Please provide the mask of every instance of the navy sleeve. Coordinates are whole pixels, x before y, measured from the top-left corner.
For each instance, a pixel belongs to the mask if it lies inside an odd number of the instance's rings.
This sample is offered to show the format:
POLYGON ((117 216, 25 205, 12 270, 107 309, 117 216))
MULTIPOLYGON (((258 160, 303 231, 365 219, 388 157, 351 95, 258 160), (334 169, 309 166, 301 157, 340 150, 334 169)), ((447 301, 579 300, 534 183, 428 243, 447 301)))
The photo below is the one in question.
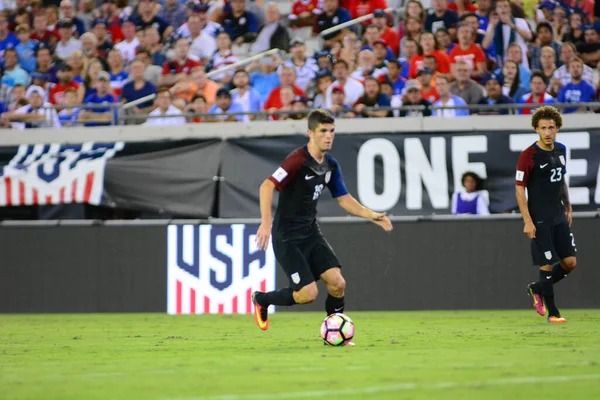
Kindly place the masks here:
POLYGON ((339 20, 339 24, 347 22, 351 20, 352 20, 352 16, 350 12, 347 9, 340 7, 337 9, 339 10, 338 15, 339 20))
POLYGON ((332 157, 330 159, 334 166, 334 168, 331 172, 331 176, 327 185, 331 193, 333 198, 341 197, 348 194, 348 191, 344 183, 341 168, 338 162, 332 157))
POLYGON ((251 12, 247 12, 248 22, 248 33, 258 33, 259 29, 259 23, 258 19, 255 14, 251 12))
POLYGON ((567 175, 566 162, 566 146, 563 144, 559 142, 555 142, 555 146, 559 148, 560 150, 560 160, 563 166, 562 171, 563 175, 567 175))

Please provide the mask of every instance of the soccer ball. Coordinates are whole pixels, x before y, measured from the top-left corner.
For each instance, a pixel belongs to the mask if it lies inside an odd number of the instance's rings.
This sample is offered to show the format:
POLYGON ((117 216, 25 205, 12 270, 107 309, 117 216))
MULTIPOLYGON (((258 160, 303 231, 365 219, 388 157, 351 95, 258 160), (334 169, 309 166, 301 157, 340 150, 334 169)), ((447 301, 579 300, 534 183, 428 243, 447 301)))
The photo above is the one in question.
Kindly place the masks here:
POLYGON ((340 346, 348 342, 353 338, 355 331, 354 324, 350 318, 344 314, 340 313, 335 313, 326 317, 321 326, 321 336, 325 343, 334 346, 340 346))

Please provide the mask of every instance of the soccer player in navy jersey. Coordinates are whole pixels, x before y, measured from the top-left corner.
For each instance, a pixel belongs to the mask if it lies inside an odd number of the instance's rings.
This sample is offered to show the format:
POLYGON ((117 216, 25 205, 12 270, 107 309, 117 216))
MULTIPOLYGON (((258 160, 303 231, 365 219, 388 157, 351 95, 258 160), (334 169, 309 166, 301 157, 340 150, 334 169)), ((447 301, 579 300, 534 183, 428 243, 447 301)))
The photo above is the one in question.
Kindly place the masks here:
POLYGON ((290 306, 296 304, 308 304, 316 299, 318 292, 316 281, 322 279, 327 286, 328 294, 325 305, 327 315, 344 311, 344 303, 345 281, 341 273, 341 264, 333 250, 322 234, 316 219, 316 208, 318 200, 324 189, 328 188, 332 195, 343 209, 350 214, 368 219, 380 226, 386 231, 392 231, 392 225, 385 213, 375 212, 363 206, 348 193, 343 180, 340 165, 328 152, 331 150, 334 138, 334 118, 328 111, 318 109, 311 112, 308 117, 308 144, 297 149, 290 153, 281 165, 260 187, 260 205, 262 222, 257 232, 257 245, 262 250, 267 249, 272 233, 273 239, 273 247, 276 258, 290 280, 290 287, 266 293, 255 291, 252 297, 255 308, 254 317, 259 329, 268 330, 267 308, 271 305, 290 306), (271 213, 274 189, 279 191, 279 202, 272 225, 271 213))
POLYGON ((548 312, 548 323, 562 323, 566 322, 555 305, 553 286, 567 276, 576 267, 576 250, 574 238, 570 228, 572 221, 572 209, 565 180, 566 168, 566 146, 555 141, 557 132, 562 127, 562 118, 557 109, 551 106, 544 106, 536 110, 532 118, 532 124, 540 139, 522 152, 518 161, 516 176, 516 197, 525 224, 523 232, 531 239, 531 252, 534 265, 540 266, 539 281, 528 285, 527 292, 532 298, 534 307, 539 314, 545 316, 548 312))

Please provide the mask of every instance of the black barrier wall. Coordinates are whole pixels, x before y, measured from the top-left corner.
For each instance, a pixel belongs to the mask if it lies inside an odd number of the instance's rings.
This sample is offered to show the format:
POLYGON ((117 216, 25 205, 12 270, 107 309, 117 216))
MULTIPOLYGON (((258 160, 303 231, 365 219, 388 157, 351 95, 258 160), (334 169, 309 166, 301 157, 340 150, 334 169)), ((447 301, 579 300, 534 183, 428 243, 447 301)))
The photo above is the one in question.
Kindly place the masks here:
MULTIPOLYGON (((343 272, 347 282, 347 306, 349 310, 498 309, 528 308, 530 304, 525 292, 526 283, 537 279, 537 269, 531 265, 528 240, 522 234, 522 221, 513 220, 429 221, 396 223, 394 231, 388 235, 371 223, 361 222, 321 224, 322 229, 343 264, 343 272)), ((0 251, 2 255, 0 271, 0 313, 29 312, 165 312, 167 276, 167 226, 131 226, 91 225, 50 227, 38 226, 18 227, 0 226, 0 251)), ((597 267, 599 218, 576 218, 573 227, 578 253, 578 265, 573 274, 556 286, 558 304, 563 308, 579 308, 600 307, 600 296, 595 287, 600 280, 600 271, 597 267)), ((319 299, 311 305, 289 308, 295 310, 323 310, 325 291, 321 284, 319 299)), ((278 269, 277 280, 278 287, 286 286, 286 278, 278 269)))

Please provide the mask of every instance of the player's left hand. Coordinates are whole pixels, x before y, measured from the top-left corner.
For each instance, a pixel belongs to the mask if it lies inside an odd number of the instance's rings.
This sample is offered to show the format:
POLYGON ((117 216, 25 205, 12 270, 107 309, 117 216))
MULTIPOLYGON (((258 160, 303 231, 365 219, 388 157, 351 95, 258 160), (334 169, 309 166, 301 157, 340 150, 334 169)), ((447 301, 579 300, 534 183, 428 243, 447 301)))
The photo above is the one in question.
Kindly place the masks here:
POLYGON ((567 220, 569 227, 572 225, 572 219, 573 221, 572 214, 572 208, 570 205, 568 208, 567 206, 566 214, 567 220))
POLYGON ((391 231, 393 228, 392 224, 388 217, 387 218, 386 213, 381 213, 373 212, 371 218, 370 218, 372 222, 380 226, 387 232, 391 231))

